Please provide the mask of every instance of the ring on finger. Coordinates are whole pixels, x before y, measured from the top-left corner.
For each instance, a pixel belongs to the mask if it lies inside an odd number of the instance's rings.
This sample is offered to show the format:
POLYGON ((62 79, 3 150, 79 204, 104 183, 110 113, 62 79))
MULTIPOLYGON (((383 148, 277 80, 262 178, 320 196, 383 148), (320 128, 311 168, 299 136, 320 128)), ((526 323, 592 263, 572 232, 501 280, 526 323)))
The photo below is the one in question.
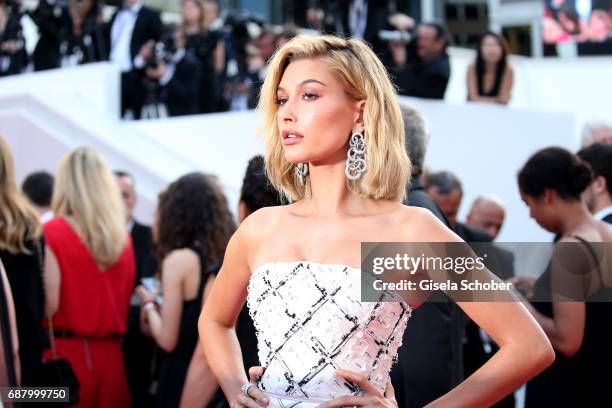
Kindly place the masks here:
POLYGON ((241 389, 243 394, 248 397, 251 398, 251 397, 248 393, 249 389, 254 386, 255 386, 256 388, 257 384, 250 382, 242 385, 241 389))

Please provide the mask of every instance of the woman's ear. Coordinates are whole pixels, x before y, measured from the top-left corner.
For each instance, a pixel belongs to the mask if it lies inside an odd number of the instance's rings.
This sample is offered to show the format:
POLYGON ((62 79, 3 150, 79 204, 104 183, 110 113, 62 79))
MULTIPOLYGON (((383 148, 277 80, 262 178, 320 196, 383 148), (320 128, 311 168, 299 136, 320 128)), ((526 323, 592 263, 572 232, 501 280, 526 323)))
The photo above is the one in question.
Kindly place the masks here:
POLYGON ((556 199, 557 198, 557 194, 555 190, 551 188, 544 189, 544 193, 542 197, 544 202, 544 203, 549 205, 553 203, 556 199))
POLYGON ((364 134, 365 128, 364 115, 366 103, 366 100, 361 100, 357 102, 356 107, 357 111, 356 112, 356 117, 355 122, 353 128, 355 129, 352 131, 356 131, 364 134))
POLYGON ((602 176, 596 176, 594 182, 594 189, 596 194, 601 194, 607 191, 607 186, 606 179, 602 176))

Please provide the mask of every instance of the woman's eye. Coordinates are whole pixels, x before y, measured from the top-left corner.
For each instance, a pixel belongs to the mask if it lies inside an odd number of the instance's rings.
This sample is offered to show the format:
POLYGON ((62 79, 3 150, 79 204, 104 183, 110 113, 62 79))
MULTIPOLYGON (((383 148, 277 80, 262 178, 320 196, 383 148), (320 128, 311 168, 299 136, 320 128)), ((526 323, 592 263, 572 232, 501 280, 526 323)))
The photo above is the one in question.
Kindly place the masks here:
POLYGON ((319 96, 315 94, 307 92, 308 93, 303 94, 303 99, 306 100, 313 100, 317 98, 319 96))
POLYGON ((287 99, 285 98, 277 98, 276 100, 276 104, 280 105, 284 105, 286 103, 287 99))

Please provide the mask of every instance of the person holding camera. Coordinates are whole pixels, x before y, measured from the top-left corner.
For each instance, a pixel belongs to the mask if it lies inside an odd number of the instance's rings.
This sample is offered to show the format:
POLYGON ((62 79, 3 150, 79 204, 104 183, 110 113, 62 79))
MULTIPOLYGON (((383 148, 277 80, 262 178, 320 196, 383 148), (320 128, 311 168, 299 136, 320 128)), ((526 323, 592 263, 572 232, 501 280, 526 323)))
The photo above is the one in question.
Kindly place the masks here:
POLYGON ((143 5, 142 0, 124 0, 123 7, 114 14, 109 23, 105 28, 106 45, 110 61, 114 62, 121 71, 121 116, 125 117, 130 110, 132 118, 139 119, 146 94, 145 82, 147 77, 145 71, 146 62, 152 55, 156 41, 161 39, 163 28, 159 12, 143 5))
POLYGON ((0 77, 9 75, 18 74, 24 71, 27 65, 28 59, 27 53, 25 49, 25 40, 22 33, 21 20, 22 14, 20 10, 20 3, 16 0, 0 0, 0 77))
MULTIPOLYGON (((162 50, 148 66, 145 71, 147 76, 152 83, 151 92, 148 97, 144 109, 147 114, 154 110, 156 104, 161 104, 168 116, 177 116, 195 114, 199 113, 199 97, 206 97, 199 94, 201 90, 200 84, 201 70, 199 62, 196 57, 186 51, 184 33, 180 30, 176 30, 160 48, 162 50)), ((165 116, 158 111, 148 115, 150 117, 165 116)))
POLYGON ((399 41, 391 42, 389 46, 392 63, 390 70, 395 78, 395 82, 399 89, 400 95, 431 99, 443 99, 450 76, 450 64, 448 55, 446 51, 449 41, 449 36, 447 30, 442 24, 430 22, 419 24, 415 31, 416 36, 407 43, 399 41))

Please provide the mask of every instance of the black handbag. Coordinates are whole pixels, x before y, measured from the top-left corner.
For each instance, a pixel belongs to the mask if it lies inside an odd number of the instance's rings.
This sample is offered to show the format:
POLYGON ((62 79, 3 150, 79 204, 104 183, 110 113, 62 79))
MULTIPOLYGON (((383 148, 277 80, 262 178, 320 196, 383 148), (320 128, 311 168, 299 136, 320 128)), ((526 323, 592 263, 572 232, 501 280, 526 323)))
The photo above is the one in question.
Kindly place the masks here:
MULTIPOLYGON (((80 385, 77 377, 70 363, 67 359, 58 357, 55 341, 55 337, 53 327, 52 316, 47 314, 49 337, 52 355, 50 359, 43 363, 37 374, 37 382, 40 386, 47 387, 68 387, 68 393, 67 391, 68 402, 53 404, 48 406, 70 406, 79 403, 79 391, 80 385)), ((44 263, 42 259, 42 249, 39 241, 38 246, 38 254, 41 271, 44 271, 44 263)))

